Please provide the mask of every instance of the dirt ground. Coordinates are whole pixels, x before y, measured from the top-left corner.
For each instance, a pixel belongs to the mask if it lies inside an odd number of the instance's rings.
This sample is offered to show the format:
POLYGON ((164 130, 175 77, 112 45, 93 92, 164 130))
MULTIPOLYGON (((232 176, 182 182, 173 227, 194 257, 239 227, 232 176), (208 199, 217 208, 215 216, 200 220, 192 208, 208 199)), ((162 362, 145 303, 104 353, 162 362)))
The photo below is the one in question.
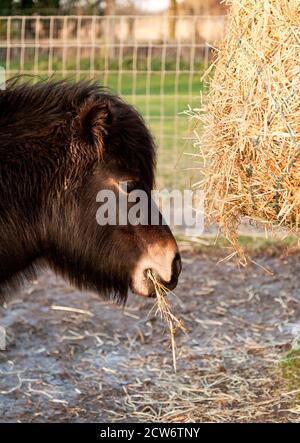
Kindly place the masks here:
POLYGON ((161 322, 153 313, 149 314, 154 301, 130 296, 125 308, 103 301, 93 294, 79 292, 47 271, 13 298, 6 307, 0 309, 0 324, 7 330, 7 350, 0 352, 0 422, 45 422, 50 421, 91 422, 193 422, 298 422, 300 418, 299 390, 293 389, 284 379, 278 362, 295 337, 295 327, 300 320, 300 254, 257 257, 256 261, 274 272, 272 276, 254 265, 240 272, 232 261, 218 264, 216 255, 188 251, 183 253, 183 274, 176 293, 180 299, 174 299, 174 309, 177 315, 184 320, 189 332, 189 336, 177 335, 178 350, 177 375, 172 368, 172 357, 167 334, 161 322), (84 312, 73 312, 74 307, 84 312))

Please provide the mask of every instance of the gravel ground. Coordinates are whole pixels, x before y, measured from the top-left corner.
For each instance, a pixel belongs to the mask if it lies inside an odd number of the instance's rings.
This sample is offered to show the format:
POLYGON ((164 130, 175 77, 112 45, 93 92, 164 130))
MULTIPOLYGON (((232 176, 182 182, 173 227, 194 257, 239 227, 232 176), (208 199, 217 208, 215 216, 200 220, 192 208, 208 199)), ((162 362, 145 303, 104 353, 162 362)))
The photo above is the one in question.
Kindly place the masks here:
POLYGON ((299 254, 257 257, 256 261, 273 272, 271 276, 255 265, 240 271, 233 262, 218 263, 218 253, 208 254, 185 251, 183 255, 183 273, 173 301, 174 311, 179 318, 183 319, 189 331, 188 336, 178 335, 177 374, 173 372, 171 351, 165 327, 153 312, 149 314, 154 301, 130 296, 125 308, 104 301, 94 294, 79 292, 48 271, 42 272, 37 281, 31 282, 4 307, 0 309, 0 325, 6 328, 7 338, 6 350, 0 352, 0 414, 2 422, 46 422, 50 421, 71 422, 205 422, 298 422, 300 417, 299 390, 290 386, 284 378, 278 362, 295 337, 296 326, 300 319, 300 273, 299 254))

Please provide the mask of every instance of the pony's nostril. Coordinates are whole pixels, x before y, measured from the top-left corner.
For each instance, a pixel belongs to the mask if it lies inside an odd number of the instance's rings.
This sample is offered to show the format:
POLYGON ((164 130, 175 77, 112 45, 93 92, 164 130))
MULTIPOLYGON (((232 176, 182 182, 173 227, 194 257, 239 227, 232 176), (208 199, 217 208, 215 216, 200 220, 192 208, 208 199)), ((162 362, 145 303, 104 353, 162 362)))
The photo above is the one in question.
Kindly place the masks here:
POLYGON ((177 280, 180 274, 182 269, 181 258, 179 253, 176 253, 176 254, 173 261, 172 266, 172 279, 176 279, 177 280))
POLYGON ((172 290, 176 287, 181 269, 181 260, 180 255, 174 247, 173 250, 165 248, 160 248, 157 252, 155 249, 151 255, 148 253, 143 256, 137 263, 131 277, 131 288, 134 293, 147 296, 151 296, 155 295, 155 289, 153 281, 153 276, 157 282, 166 287, 167 289, 172 290))
POLYGON ((148 280, 150 280, 149 275, 149 273, 153 275, 153 276, 159 280, 159 276, 155 270, 151 268, 148 268, 143 271, 143 273, 144 277, 148 280))

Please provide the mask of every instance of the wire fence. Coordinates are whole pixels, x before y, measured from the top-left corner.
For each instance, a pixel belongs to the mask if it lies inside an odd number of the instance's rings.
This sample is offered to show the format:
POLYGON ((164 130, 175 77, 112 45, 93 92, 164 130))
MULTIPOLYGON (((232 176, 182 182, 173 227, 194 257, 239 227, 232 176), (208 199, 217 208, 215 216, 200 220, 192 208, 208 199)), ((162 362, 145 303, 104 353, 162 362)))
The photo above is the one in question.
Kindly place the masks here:
POLYGON ((171 186, 173 182, 183 184, 188 178, 183 172, 188 162, 183 154, 191 129, 189 120, 183 115, 179 114, 189 106, 195 107, 199 106, 200 96, 205 90, 205 85, 200 79, 211 62, 212 48, 223 38, 225 26, 225 16, 192 16, 144 15, 142 16, 18 16, 0 17, 0 65, 6 69, 7 77, 22 74, 43 78, 95 79, 102 85, 121 95, 139 110, 152 130, 159 147, 158 168, 158 186, 171 186))

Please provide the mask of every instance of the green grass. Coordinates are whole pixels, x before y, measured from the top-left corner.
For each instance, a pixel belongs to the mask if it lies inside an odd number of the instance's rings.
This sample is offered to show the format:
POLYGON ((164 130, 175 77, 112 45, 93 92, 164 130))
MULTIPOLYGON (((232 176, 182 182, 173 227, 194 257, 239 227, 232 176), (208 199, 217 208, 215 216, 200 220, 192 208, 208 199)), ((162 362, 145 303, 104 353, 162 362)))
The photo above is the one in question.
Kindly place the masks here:
MULTIPOLYGON (((253 235, 240 235, 238 239, 238 244, 243 247, 248 254, 252 256, 264 254, 272 255, 279 254, 286 250, 298 247, 298 240, 295 236, 291 235, 286 236, 284 239, 268 239, 263 236, 253 235)), ((215 253, 217 249, 222 250, 228 250, 229 244, 228 240, 224 237, 220 235, 217 240, 214 235, 199 237, 199 243, 196 243, 188 237, 181 235, 177 235, 176 239, 179 243, 191 241, 191 244, 196 252, 207 252, 211 251, 215 253)))
POLYGON ((287 385, 287 388, 291 391, 295 390, 299 391, 295 396, 295 401, 300 399, 300 341, 297 341, 292 347, 283 357, 280 362, 280 367, 282 370, 283 377, 287 385))
MULTIPOLYGON (((163 64, 162 58, 151 58, 150 63, 146 55, 142 57, 138 57, 134 63, 133 57, 129 55, 123 55, 120 62, 118 51, 116 51, 116 57, 112 58, 107 53, 107 57, 100 55, 96 52, 93 65, 95 69, 99 71, 103 70, 114 71, 153 71, 159 73, 163 71, 168 72, 175 71, 191 71, 190 61, 182 59, 178 62, 173 58, 167 58, 163 64)), ((68 48, 66 54, 65 66, 67 70, 76 70, 77 66, 81 71, 89 71, 92 67, 91 61, 89 57, 85 57, 80 53, 79 65, 77 65, 77 48, 68 48)), ((55 48, 52 52, 52 66, 54 71, 63 71, 62 48, 55 48)), ((38 64, 39 71, 47 70, 49 62, 49 49, 41 49, 39 53, 38 64)), ((23 66, 25 70, 31 70, 35 53, 34 48, 25 48, 24 58, 24 62, 23 66)), ((21 70, 20 61, 19 56, 11 60, 11 69, 21 70)), ((195 61, 191 69, 196 73, 203 71, 203 63, 195 61)), ((1 37, 6 39, 6 32, 1 37)))

